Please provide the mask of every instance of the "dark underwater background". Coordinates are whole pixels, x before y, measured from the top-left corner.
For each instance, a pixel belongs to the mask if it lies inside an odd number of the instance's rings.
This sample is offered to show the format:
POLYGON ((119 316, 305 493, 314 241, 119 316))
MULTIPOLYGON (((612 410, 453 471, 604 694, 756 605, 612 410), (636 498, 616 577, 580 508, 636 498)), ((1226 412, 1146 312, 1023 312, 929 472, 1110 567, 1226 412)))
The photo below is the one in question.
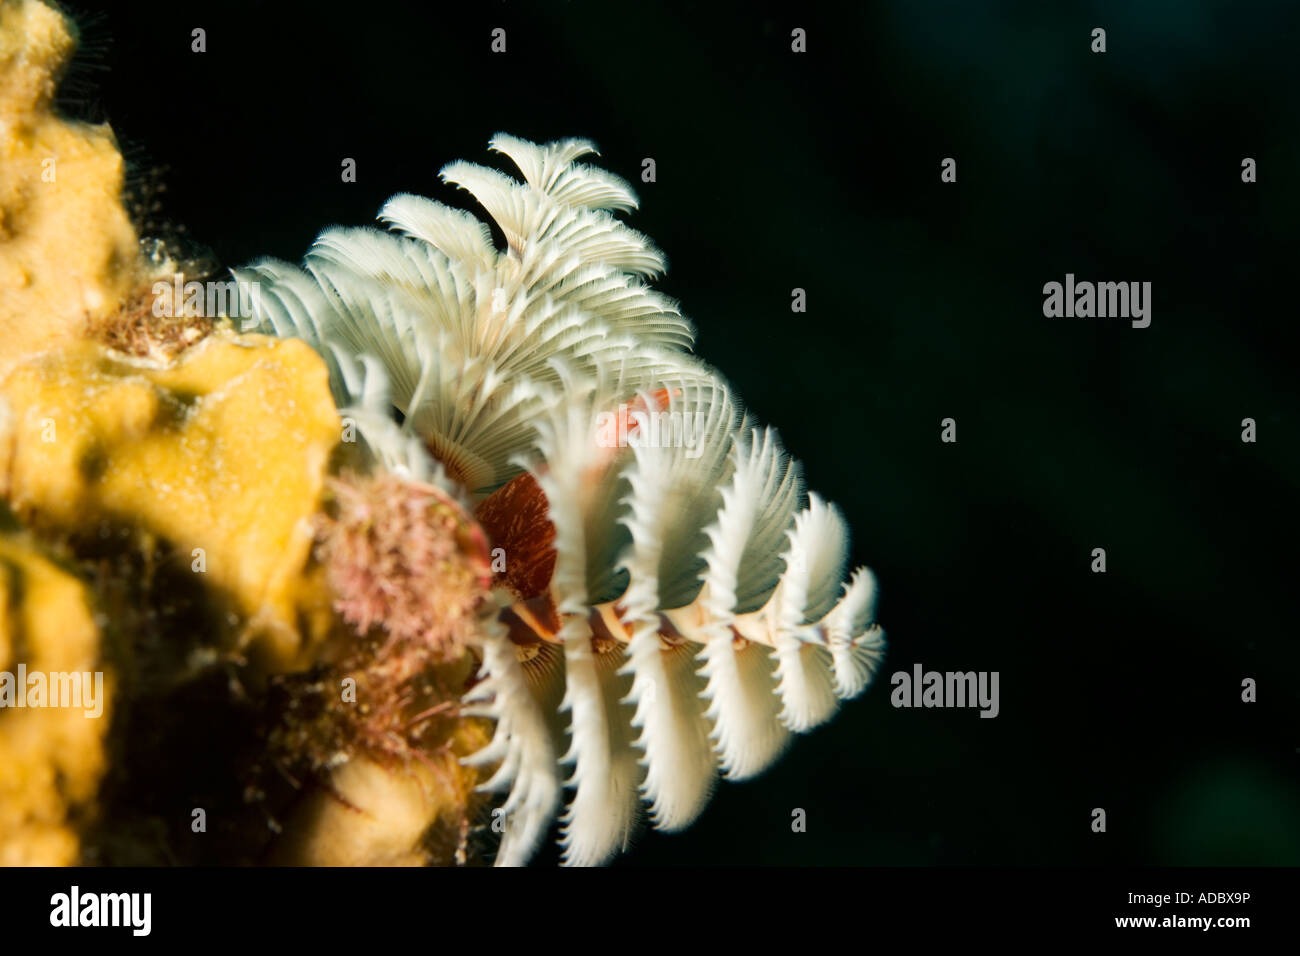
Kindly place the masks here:
POLYGON ((497 130, 540 141, 574 135, 596 140, 602 165, 633 182, 643 205, 627 220, 668 254, 664 289, 698 326, 697 348, 804 463, 808 486, 839 504, 853 529, 852 560, 877 572, 890 651, 875 685, 753 782, 723 784, 697 824, 678 836, 644 831, 620 864, 1300 864, 1300 703, 1296 597, 1299 475, 1295 267, 1300 147, 1300 5, 1229 0, 1060 4, 899 0, 832 6, 552 3, 147 3, 79 7, 87 44, 63 97, 73 114, 111 121, 161 231, 183 231, 223 267, 270 255, 297 261, 323 226, 369 224, 387 196, 404 190, 467 206, 435 173, 453 159, 497 164, 486 143, 497 130), (927 669, 1000 672, 1000 715, 891 707, 889 675, 919 663, 927 669), (1080 280, 1152 282, 1152 323, 1043 317, 1042 286, 1071 272, 1080 280), (956 419, 958 443, 940 443, 940 420, 956 419), (940 183, 942 158, 957 159, 958 182, 940 183), (492 28, 507 30, 507 53, 489 52, 492 28), (1241 182, 1242 158, 1258 161, 1258 183, 1241 182), (190 52, 192 28, 207 30, 207 53, 190 52), (1107 30, 1107 53, 1090 52, 1092 28, 1107 30), (342 158, 357 159, 357 182, 341 183, 342 158), (639 182, 642 158, 655 158, 657 182, 639 182), (791 53, 793 28, 807 30, 807 54, 791 53), (807 313, 791 314, 793 288, 807 290, 807 313), (1090 572, 1093 548, 1106 548, 1107 573, 1090 572), (1242 679, 1258 681, 1258 702, 1242 703, 1242 679), (1258 442, 1240 441, 1245 417, 1257 421, 1258 442), (793 809, 807 811, 807 833, 791 832, 793 809), (1106 833, 1090 830, 1095 807, 1107 810, 1106 833))

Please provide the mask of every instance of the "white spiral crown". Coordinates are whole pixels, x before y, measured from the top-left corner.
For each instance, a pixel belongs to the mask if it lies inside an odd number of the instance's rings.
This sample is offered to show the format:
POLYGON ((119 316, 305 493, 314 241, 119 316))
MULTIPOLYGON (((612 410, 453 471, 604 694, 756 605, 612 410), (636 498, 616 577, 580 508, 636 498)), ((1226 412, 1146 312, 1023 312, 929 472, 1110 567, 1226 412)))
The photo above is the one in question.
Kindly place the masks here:
POLYGON ((554 573, 543 596, 502 593, 502 616, 484 625, 482 679, 468 695, 469 711, 496 720, 495 738, 468 762, 498 767, 483 788, 507 793, 498 864, 520 864, 536 850, 569 787, 561 838, 566 864, 598 864, 625 847, 644 802, 656 828, 682 830, 699 815, 719 774, 742 780, 767 768, 795 734, 819 725, 869 684, 883 654, 884 633, 874 620, 875 580, 863 567, 842 584, 849 534, 839 510, 803 490, 798 465, 782 449, 774 432, 747 421, 722 378, 689 353, 694 333, 673 302, 645 284, 665 269, 659 250, 612 215, 638 205, 627 182, 576 160, 596 150, 575 138, 541 146, 501 133, 490 144, 516 164, 525 182, 475 164, 452 162, 440 175, 471 193, 505 235, 506 249, 495 248, 489 226, 469 214, 411 194, 392 197, 378 217, 397 231, 333 228, 320 235, 301 268, 270 259, 234 273, 260 287, 254 318, 264 331, 304 338, 325 356, 339 408, 354 418, 376 463, 428 480, 439 468, 480 499, 526 471, 544 494, 555 547, 554 573), (621 427, 617 442, 600 441, 601 425, 621 427), (536 613, 538 601, 554 610, 555 629, 536 613))

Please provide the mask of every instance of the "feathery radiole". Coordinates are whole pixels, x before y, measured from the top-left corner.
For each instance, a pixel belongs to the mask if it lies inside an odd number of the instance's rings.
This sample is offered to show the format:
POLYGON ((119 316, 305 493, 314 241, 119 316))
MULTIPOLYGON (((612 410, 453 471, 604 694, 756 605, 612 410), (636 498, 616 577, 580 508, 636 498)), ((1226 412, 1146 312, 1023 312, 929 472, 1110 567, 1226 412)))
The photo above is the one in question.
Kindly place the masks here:
POLYGON ((300 267, 268 259, 234 273, 259 287, 253 319, 265 331, 304 338, 326 358, 338 406, 356 422, 374 465, 468 494, 493 545, 503 548, 507 570, 496 576, 498 612, 485 616, 479 643, 482 679, 467 694, 468 710, 496 720, 493 742, 469 760, 496 769, 484 787, 506 793, 498 864, 525 863, 545 834, 568 787, 561 837, 566 864, 598 864, 625 848, 643 801, 655 827, 682 830, 700 814, 718 775, 745 780, 771 765, 795 733, 815 728, 869 684, 884 652, 884 633, 875 622, 875 577, 861 567, 842 585, 848 532, 838 508, 803 490, 798 464, 784 452, 773 429, 760 429, 742 414, 722 377, 690 353, 694 331, 673 302, 646 284, 665 269, 661 252, 614 216, 638 205, 627 182, 577 159, 596 151, 589 141, 570 139, 541 146, 500 133, 490 143, 524 175, 522 183, 494 169, 457 161, 442 169, 442 178, 469 191, 505 235, 506 249, 495 248, 489 226, 472 215, 411 194, 392 197, 378 217, 395 230, 331 228, 322 233, 300 267))

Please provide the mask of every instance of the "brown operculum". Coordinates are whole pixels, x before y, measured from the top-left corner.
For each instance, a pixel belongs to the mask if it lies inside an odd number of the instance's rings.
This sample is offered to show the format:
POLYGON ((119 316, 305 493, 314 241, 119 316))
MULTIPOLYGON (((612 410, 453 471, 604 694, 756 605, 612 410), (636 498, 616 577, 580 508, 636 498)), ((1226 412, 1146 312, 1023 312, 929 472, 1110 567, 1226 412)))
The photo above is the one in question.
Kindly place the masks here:
MULTIPOLYGON (((532 474, 522 473, 480 502, 475 516, 488 537, 492 548, 502 548, 506 556, 505 569, 494 574, 494 586, 507 592, 514 600, 501 611, 500 618, 524 662, 537 654, 540 641, 556 643, 565 618, 559 612, 550 587, 556 565, 555 528, 550 519, 546 495, 532 474)), ((623 608, 617 601, 591 608, 588 614, 593 649, 601 655, 627 643, 631 636, 623 608)), ((665 647, 677 646, 686 640, 661 614, 658 631, 665 647)))

